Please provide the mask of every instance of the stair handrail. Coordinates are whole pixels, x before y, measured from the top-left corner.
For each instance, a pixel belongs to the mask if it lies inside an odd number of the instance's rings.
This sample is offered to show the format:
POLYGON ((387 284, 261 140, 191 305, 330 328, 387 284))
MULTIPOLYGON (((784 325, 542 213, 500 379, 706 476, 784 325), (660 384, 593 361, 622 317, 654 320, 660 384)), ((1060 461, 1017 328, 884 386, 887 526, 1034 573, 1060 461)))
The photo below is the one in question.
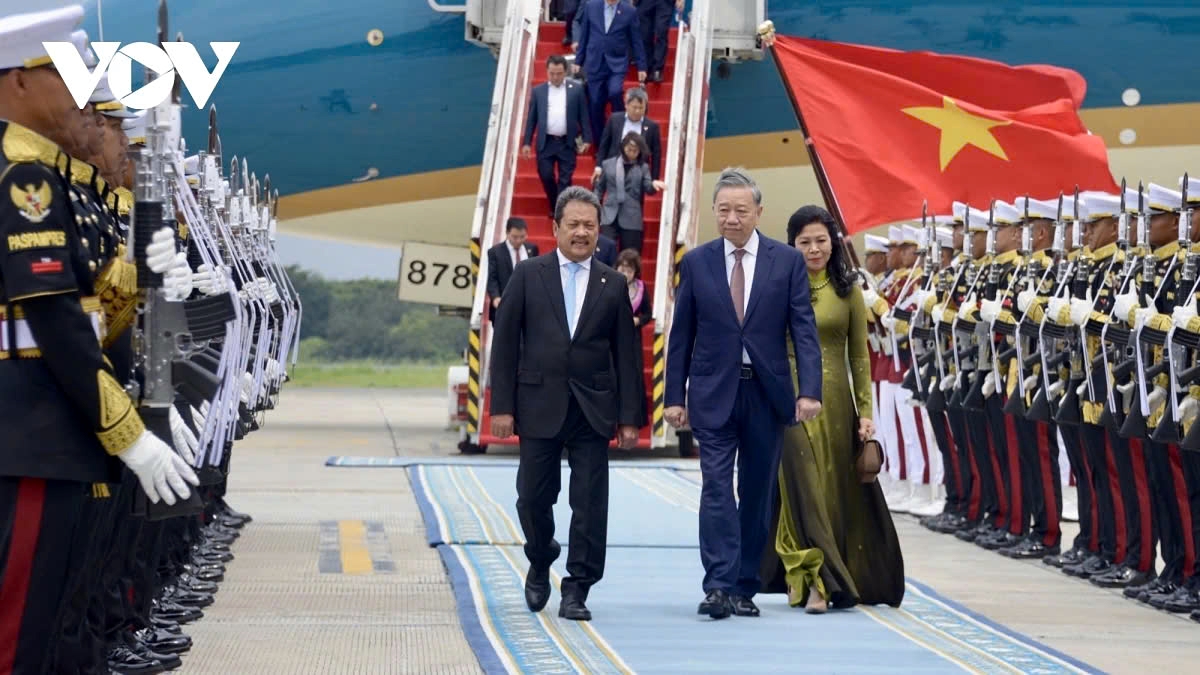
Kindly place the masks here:
POLYGON ((695 0, 692 13, 693 27, 692 31, 696 39, 691 70, 692 81, 688 111, 687 127, 689 132, 681 185, 680 215, 676 231, 676 243, 689 249, 694 248, 697 242, 701 215, 706 210, 702 208, 701 191, 703 180, 703 162, 712 57, 713 27, 711 21, 711 0, 695 0))
POLYGON ((523 122, 532 65, 532 51, 536 44, 540 0, 511 0, 508 4, 491 105, 479 186, 472 224, 472 239, 479 241, 481 252, 471 314, 471 328, 481 327, 487 300, 487 250, 497 242, 497 231, 502 232, 512 205, 503 202, 511 197, 511 167, 515 167, 520 132, 523 122), (504 181, 507 174, 509 185, 505 191, 504 181), (518 130, 514 139, 513 128, 518 130))
POLYGON ((675 228, 678 222, 681 183, 683 176, 685 140, 689 134, 685 125, 690 96, 692 52, 696 43, 688 25, 681 20, 676 45, 675 64, 672 82, 672 97, 667 128, 668 139, 666 151, 663 158, 663 179, 666 185, 663 194, 656 257, 655 289, 652 304, 652 313, 656 334, 661 334, 665 328, 673 300, 673 263, 675 235, 675 228))

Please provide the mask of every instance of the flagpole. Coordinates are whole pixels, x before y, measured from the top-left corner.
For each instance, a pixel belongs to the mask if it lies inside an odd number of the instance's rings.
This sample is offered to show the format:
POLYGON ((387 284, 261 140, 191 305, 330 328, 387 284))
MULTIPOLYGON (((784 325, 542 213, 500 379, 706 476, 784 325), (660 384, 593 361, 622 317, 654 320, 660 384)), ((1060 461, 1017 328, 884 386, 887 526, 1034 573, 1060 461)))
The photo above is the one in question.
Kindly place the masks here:
POLYGON ((774 51, 775 31, 773 22, 769 20, 759 26, 758 33, 763 46, 770 54, 783 82, 803 137, 803 143, 815 172, 818 184, 827 208, 841 231, 843 245, 849 257, 856 268, 862 268, 857 256, 837 200, 807 128, 799 103, 787 81, 781 65, 774 51))

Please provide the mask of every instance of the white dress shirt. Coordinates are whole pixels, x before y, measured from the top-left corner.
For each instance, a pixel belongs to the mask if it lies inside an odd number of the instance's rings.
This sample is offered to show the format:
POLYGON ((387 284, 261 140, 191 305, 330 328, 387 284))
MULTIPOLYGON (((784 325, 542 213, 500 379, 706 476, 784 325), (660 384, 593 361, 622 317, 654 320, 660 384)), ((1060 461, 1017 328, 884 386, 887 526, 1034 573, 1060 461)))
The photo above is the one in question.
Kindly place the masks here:
POLYGON ((514 248, 510 242, 507 245, 514 268, 518 262, 524 260, 525 248, 523 244, 520 248, 514 248))
MULTIPOLYGON (((744 274, 744 291, 743 306, 745 310, 749 309, 759 241, 759 237, 756 229, 743 248, 747 251, 742 257, 742 263, 744 274)), ((727 281, 731 284, 733 271, 736 258, 734 254, 735 246, 726 238, 724 241, 725 263, 727 281)), ((743 363, 747 365, 751 364, 751 360, 747 351, 743 346, 743 363)))
MULTIPOLYGON (((636 133, 642 136, 642 126, 645 119, 632 122, 626 115, 624 126, 620 138, 616 140, 619 144, 629 133, 636 133)), ((647 158, 642 158, 643 161, 647 161, 647 158)))
POLYGON ((565 82, 557 86, 547 83, 548 97, 546 129, 546 134, 552 136, 567 136, 567 87, 565 82))
MULTIPOLYGON (((593 257, 589 257, 579 263, 582 267, 576 273, 576 279, 574 316, 568 316, 568 326, 574 324, 577 332, 579 320, 590 276, 590 265, 593 257)), ((570 271, 567 264, 574 262, 565 257, 560 248, 556 250, 560 269, 560 278, 564 296, 564 307, 566 306, 565 297, 570 271)))

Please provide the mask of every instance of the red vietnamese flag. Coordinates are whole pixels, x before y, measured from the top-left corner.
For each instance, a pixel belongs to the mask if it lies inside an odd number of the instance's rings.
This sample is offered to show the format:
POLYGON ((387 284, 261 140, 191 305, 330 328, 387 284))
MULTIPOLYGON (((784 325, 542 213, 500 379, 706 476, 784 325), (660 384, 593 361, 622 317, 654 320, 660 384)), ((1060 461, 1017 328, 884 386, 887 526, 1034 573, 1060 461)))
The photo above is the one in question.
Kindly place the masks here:
POLYGON ((850 233, 919 216, 922 200, 928 200, 930 213, 950 213, 954 200, 986 209, 991 199, 1012 200, 1019 196, 1048 199, 1076 188, 1117 193, 1102 138, 1088 134, 1077 113, 1087 87, 1079 73, 1051 66, 1011 66, 974 58, 894 50, 779 36, 773 50, 785 83, 796 101, 850 233))

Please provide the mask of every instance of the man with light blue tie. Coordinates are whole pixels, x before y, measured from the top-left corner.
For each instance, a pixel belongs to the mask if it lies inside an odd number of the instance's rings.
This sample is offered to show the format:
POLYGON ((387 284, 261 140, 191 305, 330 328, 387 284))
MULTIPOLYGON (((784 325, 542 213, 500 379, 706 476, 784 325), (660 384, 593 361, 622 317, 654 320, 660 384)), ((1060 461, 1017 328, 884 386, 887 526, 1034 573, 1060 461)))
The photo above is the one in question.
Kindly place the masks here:
POLYGON ((646 81, 648 65, 637 10, 625 0, 588 0, 582 9, 578 26, 575 65, 586 73, 593 138, 600 139, 607 120, 605 109, 610 103, 613 112, 624 111, 623 82, 629 69, 631 52, 637 63, 639 83, 646 81))
POLYGON ((494 321, 491 357, 491 432, 500 439, 518 434, 520 447, 516 507, 526 541, 524 551, 530 563, 525 586, 526 605, 535 613, 545 606, 550 596, 549 569, 562 550, 554 536, 553 506, 560 490, 562 454, 566 449, 570 469, 569 502, 572 508, 566 576, 562 580, 559 616, 573 620, 591 620, 585 602, 590 588, 603 576, 607 529, 608 485, 608 446, 615 434, 622 448, 632 448, 637 441, 637 425, 644 401, 640 395, 637 351, 640 347, 624 276, 593 257, 599 232, 600 203, 592 192, 579 186, 570 186, 559 195, 553 220, 557 249, 515 267, 494 321))

